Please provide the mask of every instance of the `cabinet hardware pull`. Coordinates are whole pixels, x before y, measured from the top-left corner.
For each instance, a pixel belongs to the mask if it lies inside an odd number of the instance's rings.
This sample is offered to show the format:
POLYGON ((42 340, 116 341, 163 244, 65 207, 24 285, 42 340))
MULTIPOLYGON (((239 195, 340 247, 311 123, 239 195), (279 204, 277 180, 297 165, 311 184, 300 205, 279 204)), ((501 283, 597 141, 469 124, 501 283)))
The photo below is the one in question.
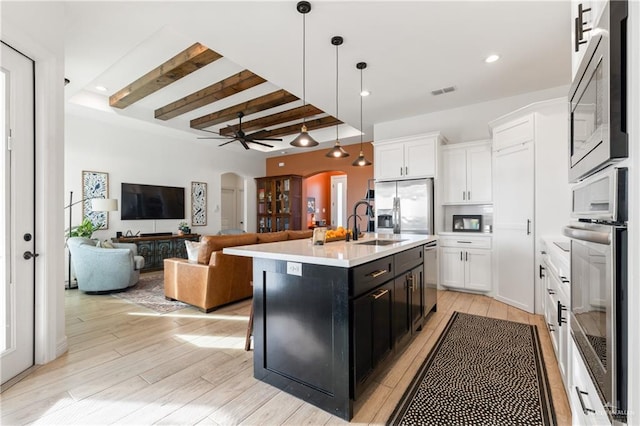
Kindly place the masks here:
POLYGON ((376 293, 371 296, 375 299, 378 299, 384 295, 390 292, 388 291, 390 290, 385 289, 384 290, 380 290, 376 293))
POLYGON ((464 190, 463 193, 463 200, 466 200, 466 194, 464 190))
POLYGON ((574 48, 575 52, 579 52, 580 45, 587 43, 587 41, 583 40, 585 31, 586 33, 592 29, 583 27, 586 23, 584 21, 583 14, 592 10, 588 8, 583 9, 583 5, 580 3, 578 6, 578 16, 574 19, 575 25, 574 31, 575 35, 575 41, 574 48))
POLYGON ((527 235, 530 235, 531 233, 530 227, 531 223, 531 220, 529 219, 527 219, 527 235))
POLYGON ((551 289, 547 289, 548 294, 552 295, 556 294, 554 293, 556 292, 551 289))
POLYGON ((461 250, 460 255, 460 261, 464 260, 463 259, 463 254, 461 250))
POLYGON ((568 283, 571 281, 569 280, 565 277, 563 276, 561 276, 559 277, 562 283, 568 283))
POLYGON ((381 270, 378 270, 370 273, 370 274, 367 275, 374 278, 376 278, 385 274, 389 271, 385 269, 381 270))
POLYGON ((471 241, 457 241, 457 243, 469 244, 473 244, 472 243, 471 241))
POLYGON ((402 177, 403 173, 403 168, 401 165, 400 170, 400 174, 402 177))
POLYGON ((555 329, 554 329, 552 324, 551 323, 547 323, 549 331, 551 332, 555 332, 555 329))
POLYGON ((544 278, 545 274, 544 276, 545 267, 544 267, 541 265, 539 265, 539 277, 540 279, 544 278))
POLYGON ((584 414, 587 415, 590 413, 595 413, 595 410, 586 407, 583 399, 582 395, 588 395, 588 392, 587 392, 580 390, 578 386, 576 386, 575 389, 579 399, 580 404, 584 414))
POLYGON ((465 261, 468 261, 468 252, 465 252, 465 261))
POLYGON ((408 176, 408 166, 405 166, 405 175, 408 176))
POLYGON ((471 201, 471 194, 469 190, 467 193, 467 200, 471 201))

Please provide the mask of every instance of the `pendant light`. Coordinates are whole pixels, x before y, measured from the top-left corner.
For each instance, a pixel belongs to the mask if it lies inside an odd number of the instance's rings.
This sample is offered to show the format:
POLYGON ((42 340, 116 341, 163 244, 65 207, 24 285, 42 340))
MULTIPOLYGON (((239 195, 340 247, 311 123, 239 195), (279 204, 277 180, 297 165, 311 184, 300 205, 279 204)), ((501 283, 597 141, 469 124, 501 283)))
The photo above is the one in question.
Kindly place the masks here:
POLYGON ((360 151, 359 155, 352 165, 361 167, 370 166, 372 163, 365 158, 363 151, 363 135, 364 131, 363 126, 363 99, 364 95, 363 86, 363 71, 367 66, 367 62, 360 62, 356 64, 356 68, 360 70, 360 129, 361 133, 360 138, 360 151))
MULTIPOLYGON (((336 124, 336 141, 334 147, 326 153, 326 156, 332 158, 344 158, 349 156, 349 153, 344 150, 341 146, 338 136, 338 132, 339 124, 336 124)), ((335 118, 337 119, 339 114, 338 105, 338 63, 338 47, 343 44, 343 38, 340 36, 334 36, 331 40, 332 45, 336 46, 336 113, 335 118)))
MULTIPOLYGON (((302 14, 303 18, 303 48, 302 50, 303 74, 302 78, 303 82, 303 107, 306 106, 306 75, 305 71, 306 61, 306 41, 305 43, 306 36, 305 15, 311 11, 311 4, 307 1, 299 1, 296 7, 298 12, 302 14)), ((303 123, 301 129, 301 133, 289 143, 295 147, 308 147, 317 146, 318 142, 307 133, 306 120, 303 116, 303 123)))

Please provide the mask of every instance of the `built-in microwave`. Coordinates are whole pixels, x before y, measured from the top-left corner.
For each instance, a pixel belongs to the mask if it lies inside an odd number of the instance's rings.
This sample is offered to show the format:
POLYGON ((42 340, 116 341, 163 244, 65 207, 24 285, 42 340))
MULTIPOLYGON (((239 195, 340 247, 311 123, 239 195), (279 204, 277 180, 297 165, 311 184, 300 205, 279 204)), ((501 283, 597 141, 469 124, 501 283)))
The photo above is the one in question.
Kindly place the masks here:
POLYGON ((627 83, 626 72, 626 49, 627 1, 612 1, 607 3, 597 27, 591 29, 592 35, 569 92, 570 115, 569 166, 569 182, 578 182, 610 164, 628 157, 628 136, 626 130, 627 109, 626 100, 627 83))

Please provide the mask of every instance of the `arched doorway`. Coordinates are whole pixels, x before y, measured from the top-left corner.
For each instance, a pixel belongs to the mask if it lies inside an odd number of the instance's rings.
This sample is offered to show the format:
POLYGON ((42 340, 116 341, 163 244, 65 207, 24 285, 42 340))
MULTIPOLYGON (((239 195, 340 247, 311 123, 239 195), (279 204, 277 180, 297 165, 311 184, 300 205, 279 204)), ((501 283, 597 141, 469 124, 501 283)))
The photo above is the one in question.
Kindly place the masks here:
POLYGON ((342 171, 326 171, 307 176, 303 181, 303 199, 305 200, 306 222, 308 226, 313 226, 317 225, 334 227, 341 226, 346 226, 346 221, 348 213, 347 204, 347 174, 342 171))
POLYGON ((221 174, 221 231, 230 230, 242 230, 246 231, 245 218, 245 209, 244 178, 234 173, 233 172, 221 174))

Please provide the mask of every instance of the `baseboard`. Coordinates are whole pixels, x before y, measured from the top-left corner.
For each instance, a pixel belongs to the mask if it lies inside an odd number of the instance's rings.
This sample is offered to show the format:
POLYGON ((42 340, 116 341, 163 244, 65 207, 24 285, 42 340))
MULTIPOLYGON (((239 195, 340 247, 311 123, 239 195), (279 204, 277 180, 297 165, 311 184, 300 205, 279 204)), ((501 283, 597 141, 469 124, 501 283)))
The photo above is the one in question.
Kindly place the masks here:
POLYGON ((59 357, 68 351, 68 343, 66 335, 64 337, 59 340, 56 346, 56 350, 55 355, 57 359, 59 357))

